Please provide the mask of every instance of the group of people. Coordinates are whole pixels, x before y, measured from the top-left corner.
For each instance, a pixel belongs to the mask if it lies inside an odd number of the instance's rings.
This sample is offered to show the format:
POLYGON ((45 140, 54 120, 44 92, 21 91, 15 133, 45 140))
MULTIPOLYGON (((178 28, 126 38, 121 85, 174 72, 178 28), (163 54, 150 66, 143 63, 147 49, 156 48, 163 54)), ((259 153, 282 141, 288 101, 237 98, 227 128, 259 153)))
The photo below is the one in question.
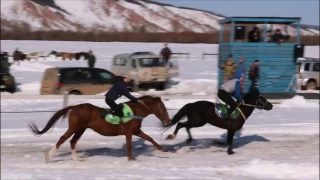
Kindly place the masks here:
MULTIPOLYGON (((245 66, 243 57, 239 57, 237 65, 236 62, 234 62, 232 55, 229 55, 228 58, 225 63, 221 64, 219 67, 222 69, 224 69, 224 77, 223 82, 225 82, 231 80, 235 77, 237 73, 241 73, 245 75, 247 71, 247 70, 246 66, 245 66)), ((255 60, 253 64, 250 67, 248 75, 249 80, 251 80, 251 84, 250 89, 256 87, 257 80, 260 78, 260 73, 259 60, 255 60)), ((241 90, 245 89, 244 88, 244 82, 245 81, 241 82, 241 90)))
MULTIPOLYGON (((280 29, 276 29, 274 33, 273 32, 272 30, 268 30, 267 32, 267 36, 266 37, 265 42, 273 42, 279 44, 281 43, 289 40, 290 37, 287 33, 286 35, 282 34, 281 30, 280 29)), ((261 35, 260 31, 258 27, 253 27, 253 28, 248 34, 248 38, 249 42, 262 42, 261 35)))

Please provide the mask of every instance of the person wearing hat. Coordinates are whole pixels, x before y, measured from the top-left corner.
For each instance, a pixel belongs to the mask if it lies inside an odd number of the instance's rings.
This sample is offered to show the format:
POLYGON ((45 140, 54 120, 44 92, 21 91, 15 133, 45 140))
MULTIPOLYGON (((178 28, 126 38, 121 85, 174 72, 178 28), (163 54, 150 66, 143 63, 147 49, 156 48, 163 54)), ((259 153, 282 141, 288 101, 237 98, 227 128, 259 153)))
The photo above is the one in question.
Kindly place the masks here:
POLYGON ((244 79, 244 74, 240 72, 238 72, 237 74, 236 72, 235 78, 226 82, 221 85, 218 91, 218 95, 219 99, 229 106, 228 111, 227 109, 227 114, 224 118, 229 119, 232 112, 237 108, 237 104, 239 104, 242 102, 241 91, 241 83, 244 79), (232 97, 236 98, 237 100, 237 102, 234 101, 232 97))
POLYGON ((114 111, 114 115, 121 117, 123 117, 123 114, 122 109, 123 109, 122 105, 117 105, 119 104, 115 103, 116 100, 123 95, 129 99, 133 102, 139 102, 138 99, 131 95, 127 87, 127 82, 128 84, 129 80, 128 76, 124 75, 123 76, 119 76, 115 77, 115 81, 113 85, 108 91, 105 95, 105 101, 108 106, 114 111))
POLYGON ((228 57, 227 61, 223 64, 219 66, 221 67, 219 68, 224 69, 224 78, 223 82, 225 82, 229 80, 232 80, 236 71, 236 64, 233 60, 233 58, 231 54, 228 57))

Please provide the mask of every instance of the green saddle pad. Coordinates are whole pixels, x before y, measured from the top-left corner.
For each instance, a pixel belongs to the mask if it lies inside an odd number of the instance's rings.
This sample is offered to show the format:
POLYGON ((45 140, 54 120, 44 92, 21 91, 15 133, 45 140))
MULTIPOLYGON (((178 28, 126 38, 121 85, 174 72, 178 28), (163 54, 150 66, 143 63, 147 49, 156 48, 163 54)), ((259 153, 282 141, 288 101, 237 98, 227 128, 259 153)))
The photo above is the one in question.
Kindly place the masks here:
MULTIPOLYGON (((228 109, 227 105, 223 104, 218 103, 220 104, 215 104, 215 113, 220 117, 224 118, 227 113, 227 109, 228 109)), ((240 116, 240 113, 237 107, 231 114, 231 118, 236 118, 240 116)))
MULTIPOLYGON (((132 109, 126 104, 123 104, 123 106, 124 106, 122 111, 124 115, 123 119, 122 117, 122 122, 125 123, 131 120, 132 119, 131 116, 134 116, 132 109), (131 117, 128 117, 129 116, 131 117)), ((120 117, 118 116, 113 115, 109 114, 108 113, 105 117, 105 120, 110 123, 113 124, 120 124, 120 117)))

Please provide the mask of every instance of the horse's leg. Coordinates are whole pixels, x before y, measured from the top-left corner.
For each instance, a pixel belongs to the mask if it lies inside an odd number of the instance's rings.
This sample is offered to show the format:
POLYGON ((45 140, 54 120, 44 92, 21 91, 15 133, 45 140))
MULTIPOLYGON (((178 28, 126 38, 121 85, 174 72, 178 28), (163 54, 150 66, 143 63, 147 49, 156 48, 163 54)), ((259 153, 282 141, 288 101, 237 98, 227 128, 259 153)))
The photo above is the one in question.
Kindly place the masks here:
POLYGON ((150 142, 159 150, 165 152, 167 152, 167 150, 162 146, 155 142, 151 137, 146 134, 141 130, 137 133, 133 135, 135 135, 150 142))
POLYGON ((229 145, 228 150, 228 154, 230 155, 234 153, 232 149, 234 148, 232 148, 233 144, 233 140, 235 132, 230 130, 228 130, 227 142, 225 143, 229 145))
POLYGON ((129 162, 131 160, 135 160, 137 159, 133 157, 132 154, 132 133, 130 132, 125 134, 126 138, 127 149, 128 153, 128 158, 129 162))
POLYGON ((81 129, 80 131, 76 132, 70 141, 70 143, 72 155, 73 160, 78 161, 84 161, 84 159, 82 158, 80 158, 77 156, 75 147, 77 142, 83 134, 84 133, 86 129, 81 129))
POLYGON ((62 144, 69 138, 74 134, 74 131, 72 131, 69 129, 63 134, 65 135, 61 136, 59 140, 53 148, 47 153, 45 158, 47 162, 50 160, 50 159, 58 149, 60 146, 62 144))
POLYGON ((190 130, 191 128, 190 127, 186 125, 186 130, 189 136, 190 137, 186 140, 186 144, 192 143, 191 142, 193 139, 191 135, 190 130))
POLYGON ((167 136, 166 139, 167 140, 171 139, 175 139, 176 136, 178 132, 181 128, 185 127, 185 123, 180 123, 180 121, 177 125, 173 134, 167 136))

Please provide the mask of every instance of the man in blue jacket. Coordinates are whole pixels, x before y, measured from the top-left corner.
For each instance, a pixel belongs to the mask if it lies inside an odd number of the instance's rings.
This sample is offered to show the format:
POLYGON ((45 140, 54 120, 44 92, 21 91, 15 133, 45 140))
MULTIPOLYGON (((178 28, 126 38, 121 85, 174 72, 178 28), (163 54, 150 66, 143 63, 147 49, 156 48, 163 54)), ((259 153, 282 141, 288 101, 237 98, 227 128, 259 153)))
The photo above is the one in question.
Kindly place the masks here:
POLYGON ((127 87, 127 82, 128 84, 129 80, 127 76, 119 76, 117 77, 116 77, 114 85, 111 87, 105 95, 105 101, 111 109, 112 110, 116 113, 113 114, 120 117, 123 117, 123 111, 122 113, 123 108, 124 107, 115 103, 116 100, 123 95, 127 97, 129 99, 134 102, 138 102, 138 99, 131 95, 127 87))
POLYGON ((241 82, 239 82, 244 80, 244 74, 243 74, 239 72, 235 74, 235 79, 230 80, 221 85, 219 90, 218 91, 218 96, 220 99, 221 100, 228 105, 229 105, 229 109, 227 110, 227 114, 225 118, 229 119, 232 112, 237 108, 237 104, 240 104, 238 103, 242 102, 241 91, 241 82), (232 96, 236 98, 237 99, 237 103, 234 101, 232 97, 232 96))

